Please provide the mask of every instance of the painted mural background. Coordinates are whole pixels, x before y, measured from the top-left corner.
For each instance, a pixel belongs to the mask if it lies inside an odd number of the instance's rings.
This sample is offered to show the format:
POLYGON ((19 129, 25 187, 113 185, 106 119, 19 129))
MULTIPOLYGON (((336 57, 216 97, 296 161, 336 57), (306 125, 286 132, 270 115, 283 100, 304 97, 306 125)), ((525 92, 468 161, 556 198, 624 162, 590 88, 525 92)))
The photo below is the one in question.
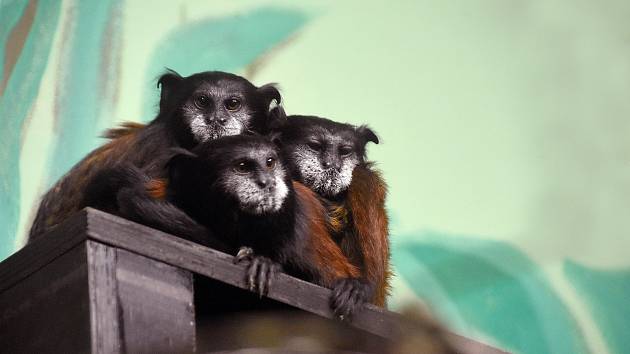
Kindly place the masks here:
POLYGON ((392 217, 393 262, 397 273, 391 309, 422 300, 456 331, 518 353, 630 353, 630 63, 630 2, 480 0, 464 2, 427 1, 264 1, 0 0, 0 260, 21 247, 40 195, 86 153, 103 142, 99 132, 124 120, 148 121, 155 115, 158 93, 154 81, 166 66, 186 75, 207 69, 237 72, 256 83, 279 82, 288 112, 320 115, 347 122, 370 124, 383 142, 369 147, 369 156, 377 161, 390 185, 388 207, 392 217))

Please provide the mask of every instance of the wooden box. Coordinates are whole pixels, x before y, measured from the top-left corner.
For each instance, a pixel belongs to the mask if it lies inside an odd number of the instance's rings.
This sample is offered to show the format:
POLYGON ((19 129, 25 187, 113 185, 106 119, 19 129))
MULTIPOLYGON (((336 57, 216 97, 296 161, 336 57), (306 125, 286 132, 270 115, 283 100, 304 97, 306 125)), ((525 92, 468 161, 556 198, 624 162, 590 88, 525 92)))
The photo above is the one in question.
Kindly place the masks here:
MULTIPOLYGON (((246 289, 244 275, 245 265, 235 265, 231 256, 100 211, 88 208, 74 216, 47 235, 30 244, 0 263, 0 351, 8 353, 151 353, 232 352, 247 348, 266 348, 264 352, 290 352, 296 350, 385 353, 396 348, 402 335, 412 333, 431 337, 431 330, 407 320, 396 314, 370 305, 346 322, 332 321, 329 306, 329 290, 280 273, 266 298, 262 298, 246 289)), ((497 353, 501 351, 454 334, 448 334, 448 339, 461 353, 497 353)))

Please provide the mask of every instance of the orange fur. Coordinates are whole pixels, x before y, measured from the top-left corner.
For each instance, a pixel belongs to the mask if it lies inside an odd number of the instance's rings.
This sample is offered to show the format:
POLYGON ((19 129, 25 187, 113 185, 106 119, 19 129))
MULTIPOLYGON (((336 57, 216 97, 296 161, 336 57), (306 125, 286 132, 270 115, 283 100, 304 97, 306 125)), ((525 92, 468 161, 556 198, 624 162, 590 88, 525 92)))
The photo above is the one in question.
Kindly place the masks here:
POLYGON ((390 290, 389 282, 391 275, 389 260, 390 258, 389 241, 388 218, 385 207, 385 200, 387 192, 387 187, 379 172, 371 168, 371 163, 366 166, 360 166, 355 168, 347 197, 347 205, 352 215, 352 220, 363 259, 363 276, 376 285, 376 290, 373 303, 378 306, 384 307, 390 290))
POLYGON ((328 210, 329 226, 333 233, 338 233, 342 231, 346 226, 348 222, 348 210, 343 204, 339 205, 334 204, 330 206, 328 210))
POLYGON ((332 238, 327 228, 326 219, 326 211, 316 195, 312 190, 298 182, 294 181, 293 184, 297 197, 307 209, 309 227, 312 233, 308 240, 307 252, 313 259, 321 273, 323 285, 329 287, 333 285, 336 280, 350 277, 355 278, 360 276, 360 271, 356 266, 352 265, 332 238))
POLYGON ((30 233, 35 236, 39 236, 49 230, 75 213, 81 208, 82 192, 86 188, 87 184, 99 171, 113 166, 124 159, 133 148, 136 142, 137 134, 144 125, 129 122, 123 124, 122 128, 110 129, 103 136, 110 138, 109 142, 91 152, 62 178, 58 182, 47 194, 43 201, 33 226, 36 230, 30 233), (46 215, 42 221, 39 214, 44 210, 46 215), (45 202, 51 200, 55 202, 45 202))
POLYGON ((166 196, 166 192, 168 185, 168 179, 152 179, 146 183, 145 187, 147 192, 152 198, 160 200, 164 200, 166 196))
POLYGON ((101 136, 109 139, 116 139, 129 134, 132 134, 145 127, 147 125, 140 123, 127 121, 122 123, 119 127, 115 128, 109 129, 101 136))

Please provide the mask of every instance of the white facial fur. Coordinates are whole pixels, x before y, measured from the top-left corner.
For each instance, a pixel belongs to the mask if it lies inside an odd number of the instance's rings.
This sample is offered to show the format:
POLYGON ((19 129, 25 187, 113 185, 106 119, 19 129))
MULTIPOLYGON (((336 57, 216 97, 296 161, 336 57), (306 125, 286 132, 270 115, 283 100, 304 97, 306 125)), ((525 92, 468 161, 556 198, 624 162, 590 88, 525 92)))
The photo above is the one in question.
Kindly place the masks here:
POLYGON ((255 215, 276 212, 281 208, 288 194, 288 187, 284 180, 286 172, 278 163, 273 171, 274 177, 274 183, 265 187, 261 187, 253 180, 252 176, 229 171, 221 177, 219 182, 225 190, 232 194, 238 201, 242 211, 255 215))
POLYGON ((354 153, 351 157, 345 158, 338 172, 335 168, 324 169, 320 160, 320 154, 305 145, 300 145, 293 152, 293 161, 296 161, 299 172, 302 177, 304 183, 310 188, 322 195, 329 197, 333 197, 340 193, 348 188, 352 180, 352 175, 354 168, 358 165, 359 161, 354 153))
POLYGON ((227 118, 226 122, 222 125, 217 119, 210 122, 206 120, 206 114, 212 114, 196 107, 191 100, 182 106, 182 114, 186 120, 195 140, 199 143, 225 136, 237 135, 246 131, 254 112, 249 107, 240 93, 240 88, 231 81, 217 81, 216 85, 203 86, 197 91, 210 97, 214 104, 213 110, 220 111, 216 113, 227 118), (222 104, 225 100, 234 97, 240 99, 242 103, 242 107, 236 111, 226 111, 222 104))
POLYGON ((194 108, 184 107, 184 114, 187 119, 192 133, 196 141, 200 143, 210 140, 213 140, 223 136, 237 135, 243 133, 247 128, 247 123, 250 117, 249 111, 245 112, 238 112, 232 115, 232 119, 230 119, 223 125, 216 121, 208 123, 205 119, 204 115, 194 108))

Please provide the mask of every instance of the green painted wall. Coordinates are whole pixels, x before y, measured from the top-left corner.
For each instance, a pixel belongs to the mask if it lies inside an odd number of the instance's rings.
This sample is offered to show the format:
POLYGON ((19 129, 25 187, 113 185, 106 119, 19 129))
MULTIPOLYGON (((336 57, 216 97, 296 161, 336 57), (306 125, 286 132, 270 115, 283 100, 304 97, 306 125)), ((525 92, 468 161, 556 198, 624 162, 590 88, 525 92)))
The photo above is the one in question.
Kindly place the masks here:
POLYGON ((201 1, 92 1, 0 0, 0 164, 0 260, 21 247, 38 199, 53 182, 86 153, 102 142, 98 132, 123 120, 149 121, 155 113, 157 100, 155 79, 166 66, 185 74, 203 70, 227 70, 242 74, 257 84, 279 82, 289 113, 315 114, 353 123, 370 123, 383 142, 370 147, 369 154, 383 170, 390 187, 388 207, 392 217, 393 260, 397 273, 391 307, 395 309, 409 302, 421 302, 430 307, 457 331, 519 353, 625 353, 630 326, 627 311, 630 277, 630 220, 627 216, 630 201, 630 3, 623 1, 545 0, 407 1, 201 1))

